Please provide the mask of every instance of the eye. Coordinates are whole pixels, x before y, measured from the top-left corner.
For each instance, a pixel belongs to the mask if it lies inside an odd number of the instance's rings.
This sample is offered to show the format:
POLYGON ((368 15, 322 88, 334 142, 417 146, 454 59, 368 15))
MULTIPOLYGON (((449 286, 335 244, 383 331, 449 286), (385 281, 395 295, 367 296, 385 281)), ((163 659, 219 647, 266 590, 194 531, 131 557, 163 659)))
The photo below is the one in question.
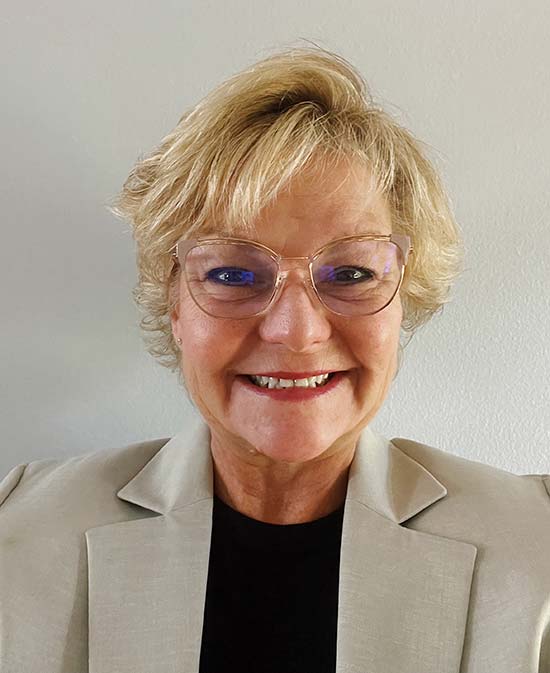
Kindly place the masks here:
POLYGON ((361 267, 349 266, 332 267, 326 266, 321 269, 321 282, 330 282, 338 284, 355 284, 371 280, 375 277, 373 272, 369 269, 361 267))
POLYGON ((252 285, 254 284, 255 276, 254 272, 238 267, 218 267, 208 271, 207 275, 207 279, 218 284, 229 286, 239 286, 252 285))

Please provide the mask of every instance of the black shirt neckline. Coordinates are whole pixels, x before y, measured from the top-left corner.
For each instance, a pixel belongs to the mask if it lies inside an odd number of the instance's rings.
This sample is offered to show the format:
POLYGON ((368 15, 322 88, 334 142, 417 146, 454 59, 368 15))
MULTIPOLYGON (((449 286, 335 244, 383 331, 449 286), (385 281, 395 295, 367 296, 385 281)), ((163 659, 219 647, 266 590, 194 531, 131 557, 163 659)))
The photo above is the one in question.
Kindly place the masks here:
POLYGON ((249 547, 258 547, 287 546, 296 550, 296 546, 308 549, 321 547, 327 544, 327 540, 340 533, 342 525, 344 510, 344 504, 334 511, 325 516, 309 522, 288 524, 278 524, 263 522, 244 515, 223 502, 218 496, 214 495, 213 517, 215 526, 219 526, 227 532, 229 538, 233 538, 234 542, 249 547))

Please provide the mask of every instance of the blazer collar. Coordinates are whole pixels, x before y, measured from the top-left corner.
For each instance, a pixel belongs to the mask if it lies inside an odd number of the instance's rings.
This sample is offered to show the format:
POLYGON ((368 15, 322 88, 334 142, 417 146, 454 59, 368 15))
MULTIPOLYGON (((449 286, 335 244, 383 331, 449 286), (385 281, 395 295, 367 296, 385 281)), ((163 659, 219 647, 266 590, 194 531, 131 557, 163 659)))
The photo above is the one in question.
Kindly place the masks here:
MULTIPOLYGON (((393 444, 367 427, 361 434, 349 474, 347 498, 362 504, 394 522, 401 524, 447 494, 446 488, 428 470, 404 453, 393 444)), ((181 432, 168 441, 148 463, 117 494, 119 498, 161 514, 166 514, 201 500, 213 498, 213 468, 210 450, 210 431, 204 422, 199 421, 191 428, 181 432)))
POLYGON ((210 451, 210 433, 207 425, 201 421, 195 421, 193 425, 170 439, 128 483, 117 492, 117 497, 160 514, 165 514, 182 508, 195 502, 213 497, 213 466, 210 451))

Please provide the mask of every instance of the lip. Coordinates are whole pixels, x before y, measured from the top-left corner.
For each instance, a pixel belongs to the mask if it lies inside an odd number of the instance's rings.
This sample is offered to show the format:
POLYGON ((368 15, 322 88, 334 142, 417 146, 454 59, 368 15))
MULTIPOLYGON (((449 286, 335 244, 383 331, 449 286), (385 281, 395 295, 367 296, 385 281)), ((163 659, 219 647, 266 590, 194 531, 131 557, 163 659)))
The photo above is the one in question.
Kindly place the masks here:
MULTIPOLYGON (((277 389, 272 389, 260 387, 253 384, 246 375, 237 376, 237 380, 247 390, 255 394, 275 400, 280 401, 305 401, 320 397, 329 393, 336 388, 346 377, 347 371, 337 371, 327 383, 320 387, 311 388, 297 387, 277 389)), ((286 376, 282 376, 281 373, 277 373, 277 378, 306 378, 301 374, 294 373, 291 377, 289 372, 285 372, 286 376)))

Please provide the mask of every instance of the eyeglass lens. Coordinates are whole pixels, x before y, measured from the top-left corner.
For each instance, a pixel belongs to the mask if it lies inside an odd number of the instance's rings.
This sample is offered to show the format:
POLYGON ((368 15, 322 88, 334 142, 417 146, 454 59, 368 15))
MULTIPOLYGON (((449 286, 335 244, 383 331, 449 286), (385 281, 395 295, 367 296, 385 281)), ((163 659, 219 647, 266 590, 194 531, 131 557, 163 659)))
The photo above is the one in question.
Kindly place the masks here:
MULTIPOLYGON (((269 305, 275 290, 279 267, 276 261, 265 251, 252 245, 237 243, 216 243, 197 244, 186 254, 184 266, 188 287, 197 304, 209 314, 220 317, 239 318, 251 316, 261 312, 269 305)), ((339 242, 327 248, 314 259, 312 266, 313 283, 321 300, 327 308, 343 315, 365 315, 376 313, 390 303, 397 291, 401 279, 403 260, 400 248, 394 242, 371 240, 353 240, 339 242)))

